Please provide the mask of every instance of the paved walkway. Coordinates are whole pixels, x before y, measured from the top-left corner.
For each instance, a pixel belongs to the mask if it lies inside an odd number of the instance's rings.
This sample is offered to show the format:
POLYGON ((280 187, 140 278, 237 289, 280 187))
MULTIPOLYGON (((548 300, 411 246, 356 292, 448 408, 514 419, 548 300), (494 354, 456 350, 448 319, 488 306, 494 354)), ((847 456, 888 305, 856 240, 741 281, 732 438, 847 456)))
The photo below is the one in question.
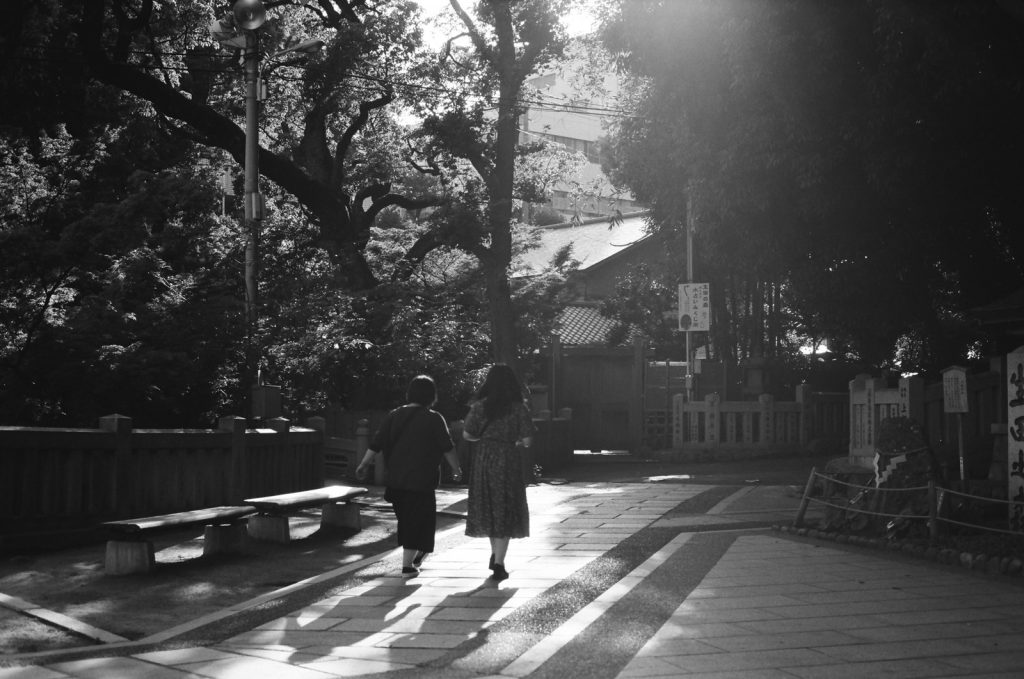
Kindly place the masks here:
MULTIPOLYGON (((871 551, 801 540, 764 529, 765 523, 790 521, 798 503, 788 487, 718 487, 666 484, 596 484, 547 492, 531 487, 532 538, 513 542, 507 563, 512 578, 497 584, 487 579, 488 542, 461 537, 461 523, 440 538, 455 544, 428 558, 418 578, 394 577, 395 554, 386 557, 387 572, 300 609, 283 611, 280 617, 215 645, 132 653, 140 643, 173 645, 175 639, 216 619, 193 620, 132 645, 109 644, 107 650, 124 654, 0 670, 0 679, 166 679, 197 676, 206 679, 318 679, 362 676, 582 678, 699 677, 1024 677, 1024 589, 1017 582, 871 551)), ((217 614, 225 617, 267 604, 311 580, 217 614)), ((368 560, 339 570, 357 571, 372 567, 368 560)))

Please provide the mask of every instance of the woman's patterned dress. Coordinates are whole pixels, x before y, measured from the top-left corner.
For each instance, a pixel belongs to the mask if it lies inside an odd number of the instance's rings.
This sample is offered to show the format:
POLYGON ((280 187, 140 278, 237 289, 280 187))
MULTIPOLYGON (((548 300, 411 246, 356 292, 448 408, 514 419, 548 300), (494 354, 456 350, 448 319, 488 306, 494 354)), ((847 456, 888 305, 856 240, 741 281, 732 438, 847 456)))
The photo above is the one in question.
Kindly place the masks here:
POLYGON ((472 537, 523 538, 529 536, 529 512, 527 502, 523 451, 516 446, 516 440, 534 434, 532 418, 526 406, 521 404, 504 416, 489 422, 485 421, 482 403, 474 402, 464 422, 464 432, 481 439, 473 444, 468 499, 466 535, 472 537))

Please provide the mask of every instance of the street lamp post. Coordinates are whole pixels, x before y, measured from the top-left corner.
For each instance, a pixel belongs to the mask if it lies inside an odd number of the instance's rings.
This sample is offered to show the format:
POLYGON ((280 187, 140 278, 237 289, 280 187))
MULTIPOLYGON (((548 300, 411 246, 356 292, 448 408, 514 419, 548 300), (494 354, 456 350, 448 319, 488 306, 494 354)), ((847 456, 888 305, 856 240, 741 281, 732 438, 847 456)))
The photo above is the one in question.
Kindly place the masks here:
MULTIPOLYGON (((259 34, 254 30, 246 30, 245 66, 246 100, 244 198, 244 219, 247 238, 245 254, 246 326, 245 387, 243 393, 251 400, 253 389, 259 386, 258 287, 259 242, 263 213, 263 200, 259 188, 259 137, 260 41, 259 34)), ((248 410, 252 410, 250 402, 248 410)))
MULTIPOLYGON (((244 174, 244 226, 246 237, 244 280, 245 284, 246 337, 245 362, 242 378, 242 392, 247 402, 246 410, 258 417, 265 413, 255 413, 254 391, 262 386, 259 363, 261 353, 258 332, 258 308, 259 248, 262 222, 264 215, 264 199, 259 186, 259 108, 263 95, 260 35, 258 31, 266 21, 266 13, 262 0, 236 0, 231 7, 231 16, 211 22, 210 33, 225 47, 243 48, 246 96, 244 174)), ((268 64, 281 55, 295 52, 314 53, 324 45, 319 39, 303 42, 274 54, 267 59, 268 64)))

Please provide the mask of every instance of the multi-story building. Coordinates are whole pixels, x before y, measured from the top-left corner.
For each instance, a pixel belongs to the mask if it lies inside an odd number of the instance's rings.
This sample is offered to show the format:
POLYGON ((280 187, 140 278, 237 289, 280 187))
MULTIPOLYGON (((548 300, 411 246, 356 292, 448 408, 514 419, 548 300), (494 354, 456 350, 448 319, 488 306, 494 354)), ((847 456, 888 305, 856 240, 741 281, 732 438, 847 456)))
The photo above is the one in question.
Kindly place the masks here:
MULTIPOLYGON (((619 90, 618 81, 613 73, 604 73, 600 83, 595 84, 593 72, 587 70, 587 60, 571 46, 565 59, 545 74, 528 80, 524 100, 528 107, 520 120, 520 141, 525 143, 541 139, 553 142, 584 155, 586 162, 577 176, 567 176, 558 181, 546 206, 556 211, 568 221, 582 221, 590 218, 635 212, 644 209, 628 190, 616 189, 601 170, 602 142, 608 120, 618 114, 615 99, 619 90)), ((534 212, 544 206, 533 204, 529 208, 534 212)))

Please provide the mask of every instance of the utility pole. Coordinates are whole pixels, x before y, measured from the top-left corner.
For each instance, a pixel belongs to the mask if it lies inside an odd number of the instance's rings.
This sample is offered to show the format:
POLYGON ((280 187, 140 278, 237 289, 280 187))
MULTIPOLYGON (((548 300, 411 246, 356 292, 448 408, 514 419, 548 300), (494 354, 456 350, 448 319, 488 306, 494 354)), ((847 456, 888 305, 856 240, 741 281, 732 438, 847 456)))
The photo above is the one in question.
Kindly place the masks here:
POLYGON ((246 327, 245 372, 243 388, 243 396, 247 402, 246 412, 252 412, 252 390, 259 385, 259 359, 260 353, 258 333, 258 276, 259 244, 263 211, 263 197, 259 190, 259 127, 258 123, 260 92, 260 39, 257 30, 246 30, 245 64, 246 106, 244 197, 244 219, 247 238, 245 253, 246 327))
MULTIPOLYGON (((685 227, 686 231, 687 266, 686 283, 693 283, 693 236, 695 225, 693 206, 692 189, 687 191, 686 210, 687 210, 685 227)), ((687 402, 692 401, 693 393, 693 362, 691 342, 691 332, 688 327, 685 332, 686 344, 686 368, 685 383, 687 402)))

